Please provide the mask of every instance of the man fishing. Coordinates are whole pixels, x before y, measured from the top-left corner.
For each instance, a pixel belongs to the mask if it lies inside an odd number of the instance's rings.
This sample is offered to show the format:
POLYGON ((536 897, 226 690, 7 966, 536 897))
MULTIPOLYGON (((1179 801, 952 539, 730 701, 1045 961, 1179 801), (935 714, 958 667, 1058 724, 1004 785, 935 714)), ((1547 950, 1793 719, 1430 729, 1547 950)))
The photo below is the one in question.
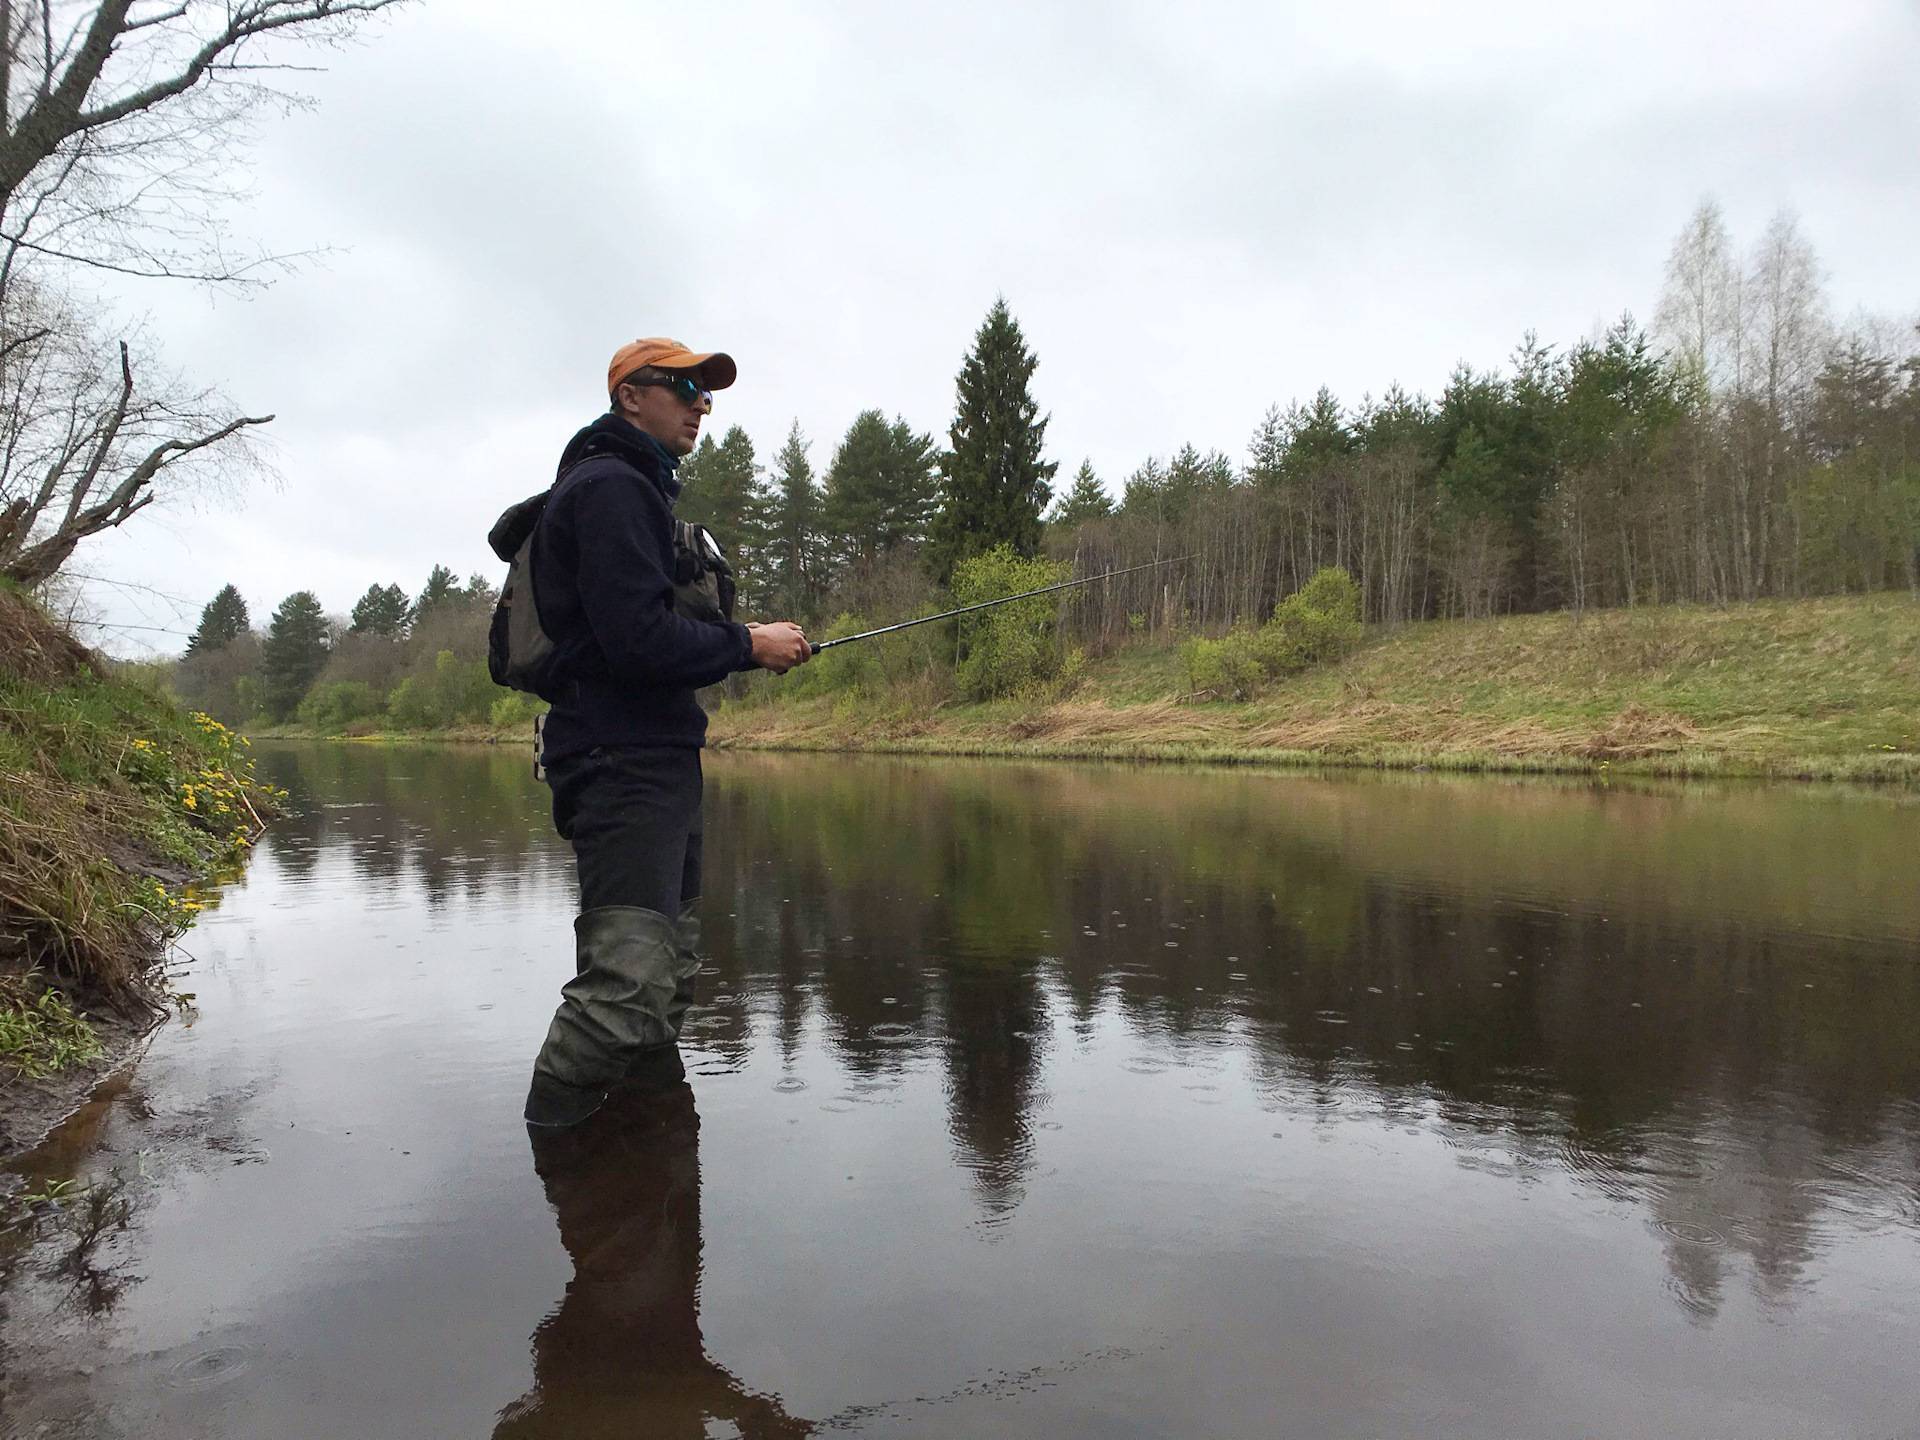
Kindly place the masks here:
POLYGON ((675 520, 678 462, 693 450, 714 392, 735 382, 736 363, 725 353, 695 353, 675 340, 649 337, 619 348, 607 368, 609 411, 577 433, 566 447, 531 540, 534 606, 553 645, 542 745, 556 828, 574 846, 579 878, 575 977, 567 983, 535 1064, 524 1116, 530 1127, 566 1128, 587 1119, 615 1087, 661 1088, 685 1078, 677 1043, 696 973, 702 840, 702 749, 707 721, 694 692, 735 672, 759 667, 781 674, 811 656, 803 629, 789 621, 745 626, 732 621, 733 575, 705 530, 675 520))

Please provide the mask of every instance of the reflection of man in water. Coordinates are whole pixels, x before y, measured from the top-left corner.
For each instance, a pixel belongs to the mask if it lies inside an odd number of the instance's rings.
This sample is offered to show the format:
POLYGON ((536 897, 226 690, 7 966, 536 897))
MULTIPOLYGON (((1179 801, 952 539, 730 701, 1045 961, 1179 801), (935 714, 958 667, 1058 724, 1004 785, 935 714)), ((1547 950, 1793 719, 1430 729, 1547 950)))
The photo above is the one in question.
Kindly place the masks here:
POLYGON ((637 1097, 617 1092, 591 1120, 569 1131, 533 1130, 534 1158, 575 1270, 560 1306, 532 1335, 535 1381, 532 1392, 504 1409, 494 1433, 497 1440, 527 1437, 704 1437, 709 1419, 729 1420, 746 1437, 794 1437, 811 1433, 812 1425, 788 1416, 777 1400, 753 1394, 705 1353, 697 1312, 700 1247, 698 1120, 689 1086, 637 1097))

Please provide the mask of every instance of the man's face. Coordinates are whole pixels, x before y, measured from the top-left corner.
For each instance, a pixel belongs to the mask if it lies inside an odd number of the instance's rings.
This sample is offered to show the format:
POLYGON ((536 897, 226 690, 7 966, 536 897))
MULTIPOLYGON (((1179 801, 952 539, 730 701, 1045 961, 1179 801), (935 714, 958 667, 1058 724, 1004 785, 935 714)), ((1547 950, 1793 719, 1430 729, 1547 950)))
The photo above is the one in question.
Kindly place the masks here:
POLYGON ((711 412, 711 399, 705 392, 698 393, 691 401, 683 400, 674 386, 657 384, 641 385, 622 384, 619 388, 621 412, 628 421, 652 436, 676 456, 689 455, 697 445, 702 416, 711 412))

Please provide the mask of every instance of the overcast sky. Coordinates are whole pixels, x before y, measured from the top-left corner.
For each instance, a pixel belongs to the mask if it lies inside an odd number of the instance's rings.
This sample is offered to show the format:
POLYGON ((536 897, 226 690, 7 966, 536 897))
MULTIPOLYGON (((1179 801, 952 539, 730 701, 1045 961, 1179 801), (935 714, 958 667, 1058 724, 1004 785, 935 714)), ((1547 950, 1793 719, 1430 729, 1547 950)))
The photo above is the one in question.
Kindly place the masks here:
MULTIPOLYGON (((876 406, 944 439, 959 362, 994 295, 1004 293, 1041 362, 1034 383, 1063 483, 1084 456, 1113 491, 1144 458, 1190 443, 1240 457, 1263 410, 1328 385, 1347 401, 1397 382, 1434 394, 1456 361, 1499 365, 1528 328, 1554 344, 1579 339, 1626 309, 1651 318, 1671 240, 1702 197, 1717 198, 1742 247, 1783 207, 1794 209, 1823 262, 1835 312, 1920 313, 1920 7, 1912 0, 1584 5, 1229 3, 639 3, 635 0, 426 0, 378 24, 305 83, 316 108, 262 123, 252 160, 257 192, 232 223, 272 248, 334 252, 248 300, 147 284, 116 296, 162 343, 168 363, 251 413, 275 412, 269 453, 279 477, 217 501, 156 507, 78 552, 72 568, 145 588, 92 587, 95 606, 114 623, 188 630, 220 584, 238 583, 259 625, 288 591, 309 587, 341 614, 374 581, 418 590, 433 563, 495 575, 483 535, 500 507, 546 483, 566 436, 604 407, 604 365, 621 342, 661 332, 736 356, 741 374, 708 423, 745 425, 765 460, 797 416, 821 471, 854 414, 876 406)), ((129 628, 95 633, 116 652, 177 651, 184 636, 129 628)))

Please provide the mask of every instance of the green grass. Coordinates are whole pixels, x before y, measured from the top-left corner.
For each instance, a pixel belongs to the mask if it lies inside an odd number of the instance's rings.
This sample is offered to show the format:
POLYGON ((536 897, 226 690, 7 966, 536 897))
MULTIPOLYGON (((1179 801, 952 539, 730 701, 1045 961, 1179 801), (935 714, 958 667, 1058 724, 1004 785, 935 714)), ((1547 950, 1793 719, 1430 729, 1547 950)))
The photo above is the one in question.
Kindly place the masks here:
POLYGON ((1146 642, 1092 662, 1072 692, 988 705, 897 705, 889 695, 770 701, 776 682, 757 682, 752 703, 722 707, 712 729, 715 743, 746 747, 886 750, 895 752, 1137 758, 1555 773, 1605 770, 1665 774, 1920 782, 1920 601, 1901 594, 1711 607, 1684 606, 1415 624, 1371 633, 1362 648, 1335 664, 1271 684, 1252 700, 1228 703, 1192 694, 1179 645, 1146 642))
POLYGON ((73 1028, 79 1004, 129 1011, 157 1004, 156 964, 169 941, 189 925, 201 904, 187 893, 187 884, 237 860, 249 845, 270 794, 253 780, 246 742, 205 716, 188 714, 152 691, 107 674, 24 599, 0 592, 0 980, 0 1065, 29 1071, 72 1063, 86 1051, 73 1028))
POLYGON ((33 977, 0 976, 0 1074, 8 1070, 30 1077, 43 1077, 77 1065, 89 1063, 101 1056, 101 1044, 85 1017, 58 991, 39 987, 33 977))

